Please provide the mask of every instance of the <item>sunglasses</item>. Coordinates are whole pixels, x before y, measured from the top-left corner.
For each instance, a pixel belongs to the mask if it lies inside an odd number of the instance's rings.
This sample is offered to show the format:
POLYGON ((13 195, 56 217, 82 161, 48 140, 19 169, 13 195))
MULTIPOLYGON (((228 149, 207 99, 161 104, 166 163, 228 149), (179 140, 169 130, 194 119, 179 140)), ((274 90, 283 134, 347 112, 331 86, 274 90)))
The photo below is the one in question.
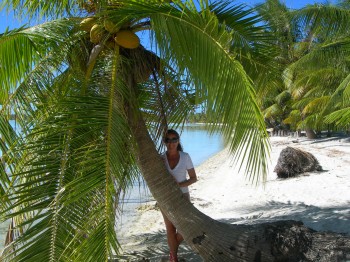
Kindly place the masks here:
POLYGON ((165 138, 164 142, 165 140, 165 143, 176 143, 180 140, 177 138, 165 138))

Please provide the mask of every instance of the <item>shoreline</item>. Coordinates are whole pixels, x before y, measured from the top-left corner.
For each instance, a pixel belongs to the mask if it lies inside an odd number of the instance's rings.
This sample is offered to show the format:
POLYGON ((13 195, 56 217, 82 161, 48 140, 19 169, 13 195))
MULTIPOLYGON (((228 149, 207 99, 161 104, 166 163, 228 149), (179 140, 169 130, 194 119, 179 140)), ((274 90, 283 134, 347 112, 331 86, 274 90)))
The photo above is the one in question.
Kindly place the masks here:
MULTIPOLYGON (((271 137, 270 163, 266 183, 259 182, 257 186, 246 179, 242 173, 233 165, 226 148, 212 156, 196 168, 199 181, 190 187, 191 201, 200 211, 219 221, 234 224, 251 224, 283 220, 301 220, 305 225, 318 231, 331 231, 345 234, 350 236, 350 173, 347 169, 350 165, 350 139, 342 137, 325 138, 310 140, 306 138, 282 137, 271 137), (273 169, 276 164, 280 151, 289 145, 314 154, 325 171, 319 172, 309 172, 293 178, 279 179, 273 169)), ((145 257, 151 261, 165 261, 168 252, 165 230, 161 213, 155 206, 155 201, 146 204, 142 204, 130 222, 125 223, 119 235, 124 252, 123 258, 128 261, 139 261, 145 257)), ((202 261, 200 257, 192 251, 188 245, 182 244, 179 250, 179 256, 189 261, 202 261)))

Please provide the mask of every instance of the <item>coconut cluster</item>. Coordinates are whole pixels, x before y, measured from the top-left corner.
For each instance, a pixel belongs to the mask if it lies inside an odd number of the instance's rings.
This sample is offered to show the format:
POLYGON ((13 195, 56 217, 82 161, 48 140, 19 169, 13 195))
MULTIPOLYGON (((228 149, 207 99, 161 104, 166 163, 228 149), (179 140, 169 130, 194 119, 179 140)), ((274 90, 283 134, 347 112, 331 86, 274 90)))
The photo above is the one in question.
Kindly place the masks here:
POLYGON ((103 25, 97 21, 97 19, 93 17, 89 17, 81 21, 80 26, 81 29, 87 32, 89 32, 90 36, 90 41, 95 44, 100 43, 104 36, 108 34, 112 35, 111 38, 120 46, 124 48, 132 49, 137 48, 140 44, 140 40, 138 36, 131 30, 127 29, 122 29, 111 21, 107 19, 103 20, 103 25))

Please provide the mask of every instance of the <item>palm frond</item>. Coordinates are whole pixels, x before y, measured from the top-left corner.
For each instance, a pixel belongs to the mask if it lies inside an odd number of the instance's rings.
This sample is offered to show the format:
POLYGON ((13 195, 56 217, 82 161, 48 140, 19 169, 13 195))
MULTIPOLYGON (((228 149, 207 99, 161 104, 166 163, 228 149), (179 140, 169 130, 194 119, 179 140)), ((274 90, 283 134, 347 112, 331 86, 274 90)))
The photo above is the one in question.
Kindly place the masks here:
POLYGON ((322 112, 328 102, 329 102, 330 98, 329 96, 322 96, 324 97, 319 97, 315 98, 307 104, 304 108, 302 112, 302 114, 306 115, 314 113, 318 113, 322 112))
MULTIPOLYGON (((14 86, 14 93, 4 98, 3 112, 14 109, 22 130, 20 136, 13 142, 6 142, 15 154, 19 154, 10 176, 11 186, 3 187, 9 199, 7 205, 2 207, 2 213, 16 221, 15 231, 19 237, 7 248, 3 257, 4 261, 11 260, 15 256, 20 261, 53 261, 77 259, 87 261, 92 258, 84 249, 94 250, 98 248, 99 260, 106 260, 113 254, 118 253, 119 246, 114 228, 119 205, 127 188, 138 175, 133 156, 124 153, 132 144, 121 101, 120 94, 126 99, 127 92, 120 81, 110 75, 117 76, 107 55, 99 57, 88 83, 82 70, 87 69, 68 60, 79 58, 68 55, 71 48, 81 41, 82 34, 78 33, 66 42, 49 40, 48 45, 40 46, 42 54, 34 64, 18 86, 14 86), (106 86, 119 88, 111 93, 106 86), (98 241, 90 236, 99 236, 98 241), (14 248, 16 253, 10 252, 14 248)), ((40 35, 41 26, 31 30, 31 35, 40 35)), ((7 119, 1 127, 2 134, 6 134, 7 119)))
POLYGON ((272 58, 277 54, 277 50, 273 49, 271 43, 274 38, 271 34, 267 33, 266 26, 260 25, 263 18, 255 13, 255 9, 251 9, 244 5, 233 5, 229 2, 217 2, 209 6, 210 10, 216 14, 221 26, 225 27, 232 35, 232 39, 230 51, 237 56, 236 59, 240 61, 251 78, 254 79, 255 83, 265 83, 264 78, 268 75, 270 80, 272 74, 277 74, 277 70, 273 68, 273 62, 272 58))
POLYGON ((293 110, 289 113, 288 117, 283 120, 283 123, 288 124, 292 127, 290 128, 296 130, 299 125, 300 127, 300 124, 302 120, 301 114, 300 110, 293 110))
POLYGON ((332 94, 330 99, 324 110, 325 112, 327 111, 328 112, 333 109, 338 110, 340 106, 341 107, 347 107, 349 104, 349 93, 348 95, 350 88, 350 75, 348 75, 342 80, 340 84, 337 88, 332 94))
MULTIPOLYGON (((79 11, 91 2, 97 3, 97 1, 89 1, 79 0, 77 1, 73 0, 69 0, 54 2, 34 0, 32 1, 23 1, 5 0, 1 2, 0 9, 4 9, 5 7, 9 10, 16 10, 15 15, 18 17, 26 16, 30 19, 37 19, 58 18, 63 17, 69 15, 71 16, 79 11)), ((101 2, 105 3, 105 1, 98 1, 101 2)))
MULTIPOLYGON (((33 81, 42 82, 49 82, 47 78, 51 79, 54 70, 62 70, 64 58, 64 52, 53 56, 51 50, 56 49, 66 50, 70 44, 74 45, 75 32, 70 31, 77 22, 72 20, 63 20, 61 21, 54 21, 41 25, 25 29, 11 31, 1 37, 0 42, 0 66, 2 70, 0 72, 0 81, 2 88, 0 94, 0 102, 3 112, 7 108, 6 101, 14 101, 13 97, 9 98, 10 95, 20 97, 17 93, 23 88, 27 88, 23 83, 22 88, 18 88, 19 83, 29 81, 30 75, 33 81), (40 73, 45 70, 49 73, 44 76, 40 73), (66 37, 72 41, 62 41, 66 37), (37 76, 39 79, 35 80, 37 76), (47 69, 52 69, 51 71, 47 69)), ((17 108, 12 104, 12 111, 17 108)), ((18 107, 22 104, 18 102, 18 107)))
POLYGON ((339 66, 339 63, 349 56, 350 46, 349 37, 343 37, 338 39, 318 45, 317 47, 313 48, 311 52, 305 55, 296 62, 289 67, 293 70, 301 69, 306 67, 310 70, 317 70, 330 64, 334 64, 339 66))
POLYGON ((302 24, 306 26, 312 26, 311 31, 317 32, 316 31, 320 32, 325 35, 330 36, 342 35, 343 33, 347 33, 348 29, 348 23, 350 16, 350 9, 346 6, 330 4, 318 4, 308 5, 306 7, 299 10, 295 11, 295 18, 302 24))
POLYGON ((273 105, 269 107, 264 110, 264 117, 267 118, 273 118, 279 115, 283 112, 282 108, 277 104, 273 104, 273 105))
POLYGON ((347 85, 345 89, 344 90, 343 95, 344 93, 344 98, 343 100, 345 105, 350 99, 350 85, 347 85))
POLYGON ((306 117, 304 117, 302 121, 298 124, 297 128, 299 129, 314 128, 318 129, 319 127, 318 123, 322 122, 323 118, 321 119, 319 119, 319 115, 317 114, 313 114, 306 117))
POLYGON ((182 12, 177 12, 153 15, 151 17, 157 41, 162 53, 176 61, 179 69, 190 75, 199 95, 207 97, 206 107, 209 118, 213 120, 214 125, 223 124, 220 128, 225 137, 229 139, 234 132, 231 142, 231 150, 235 152, 242 151, 247 154, 248 164, 246 171, 255 175, 264 173, 266 169, 265 159, 267 151, 267 141, 263 121, 255 101, 255 93, 248 77, 241 64, 230 55, 226 50, 228 44, 231 40, 230 35, 224 30, 217 26, 215 18, 211 20, 198 14, 192 14, 189 9, 182 12), (223 116, 218 120, 217 115, 223 116), (254 164, 252 159, 257 160, 254 164), (243 149, 250 148, 245 151, 243 149))
POLYGON ((291 95, 289 91, 284 91, 282 92, 278 95, 277 95, 275 99, 276 99, 276 102, 280 105, 287 103, 291 98, 291 95))
POLYGON ((293 109, 299 109, 301 110, 307 106, 310 102, 314 100, 314 97, 305 97, 307 98, 303 98, 299 100, 294 103, 293 104, 293 109))
POLYGON ((150 16, 151 26, 155 33, 155 38, 159 52, 161 58, 169 62, 176 71, 189 77, 190 81, 195 88, 196 95, 207 98, 205 107, 209 116, 213 121, 212 129, 220 125, 220 130, 231 142, 231 149, 235 152, 243 150, 249 160, 249 164, 246 171, 250 171, 254 174, 263 174, 266 170, 265 159, 267 155, 268 142, 263 120, 255 99, 255 92, 251 81, 242 66, 229 51, 232 41, 232 34, 223 27, 214 13, 206 12, 210 10, 205 1, 200 1, 202 10, 200 13, 194 4, 175 1, 171 4, 147 3, 127 0, 121 8, 109 11, 109 17, 116 17, 126 15, 139 19, 150 16), (248 145, 241 148, 242 143, 248 145), (215 64, 211 61, 221 61, 215 64), (218 120, 217 115, 223 116, 218 120), (232 140, 231 133, 235 134, 232 140), (250 153, 254 158, 248 157, 250 153), (252 159, 257 160, 254 164, 252 159))
POLYGON ((350 107, 347 107, 342 109, 334 112, 325 117, 325 123, 329 123, 327 124, 333 123, 338 126, 343 127, 348 127, 348 126, 350 123, 350 107))
POLYGON ((33 43, 30 38, 27 34, 23 34, 22 31, 27 29, 18 30, 10 31, 1 35, 0 40, 0 83, 2 87, 0 92, 0 103, 3 104, 6 100, 9 93, 13 92, 13 87, 16 86, 18 79, 22 79, 29 70, 32 64, 39 58, 37 54, 36 49, 33 43))
MULTIPOLYGON (((129 136, 120 120, 111 121, 108 106, 109 100, 103 97, 71 97, 50 108, 46 107, 42 113, 46 115, 45 109, 50 111, 49 117, 30 133, 19 150, 29 152, 28 157, 22 160, 22 165, 17 165, 17 170, 13 175, 14 186, 11 191, 10 198, 12 202, 11 209, 19 211, 10 214, 9 217, 22 217, 18 224, 16 229, 26 229, 23 235, 7 248, 9 249, 20 244, 21 248, 16 249, 16 257, 26 260, 30 257, 55 261, 60 260, 60 257, 74 257, 85 260, 88 255, 84 248, 95 250, 99 249, 98 254, 106 259, 113 253, 118 252, 118 244, 114 231, 116 211, 119 199, 117 192, 125 188, 125 173, 130 174, 125 168, 130 164, 130 159, 126 159, 120 152, 126 145, 124 138, 129 136), (102 127, 108 128, 109 123, 114 123, 113 133, 104 133, 114 141, 106 145, 102 127), (100 237, 98 241, 93 237, 96 233, 100 237), (40 251, 44 241, 46 248, 40 251), (73 246, 76 252, 71 254, 73 246), (114 160, 108 163, 107 158, 114 160)), ((9 253, 7 257, 11 258, 13 253, 9 253)), ((119 111, 114 109, 114 115, 119 111)), ((120 118, 117 113, 115 117, 120 118)))

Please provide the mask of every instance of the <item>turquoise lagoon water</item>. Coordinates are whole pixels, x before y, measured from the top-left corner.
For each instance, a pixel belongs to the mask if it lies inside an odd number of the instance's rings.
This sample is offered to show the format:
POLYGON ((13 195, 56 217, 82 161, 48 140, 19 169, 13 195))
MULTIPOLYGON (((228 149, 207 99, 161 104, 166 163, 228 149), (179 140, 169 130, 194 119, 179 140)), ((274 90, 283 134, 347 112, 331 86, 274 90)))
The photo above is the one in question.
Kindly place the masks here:
MULTIPOLYGON (((214 134, 210 135, 207 130, 205 126, 200 124, 190 124, 185 126, 181 133, 179 132, 181 136, 181 143, 185 152, 189 153, 192 159, 194 166, 198 166, 206 160, 220 151, 224 148, 224 143, 221 134, 214 134)), ((123 213, 123 220, 132 217, 138 205, 153 200, 145 184, 141 182, 142 183, 136 183, 133 189, 129 193, 127 198, 124 204, 123 213)), ((0 253, 3 248, 8 224, 0 224, 0 253)))
POLYGON ((206 160, 220 151, 224 148, 224 142, 222 136, 219 134, 215 133, 211 135, 208 133, 207 129, 204 125, 196 124, 186 125, 181 135, 181 143, 185 152, 189 153, 192 159, 194 166, 198 166, 206 160))
MULTIPOLYGON (((183 151, 189 153, 190 156, 195 167, 199 165, 212 156, 221 151, 224 147, 224 142, 222 137, 219 133, 210 134, 205 126, 201 124, 188 124, 182 130, 177 130, 180 135, 180 141, 183 148, 183 151)), ((124 203, 125 204, 137 204, 135 205, 153 200, 144 182, 142 180, 135 183, 133 188, 130 192, 124 203)), ((127 207, 128 210, 134 208, 132 207, 127 207)), ((125 209, 124 212, 128 212, 125 209)))

